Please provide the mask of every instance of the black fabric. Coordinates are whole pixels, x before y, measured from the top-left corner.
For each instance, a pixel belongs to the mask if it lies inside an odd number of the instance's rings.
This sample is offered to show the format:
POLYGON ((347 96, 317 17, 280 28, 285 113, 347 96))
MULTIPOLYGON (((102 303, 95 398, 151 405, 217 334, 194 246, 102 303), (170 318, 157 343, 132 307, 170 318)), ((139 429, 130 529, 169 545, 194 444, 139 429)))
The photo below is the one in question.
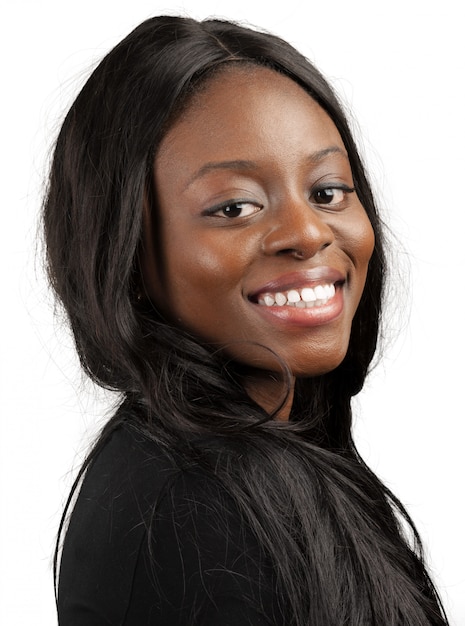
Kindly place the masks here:
POLYGON ((196 469, 183 469, 154 442, 146 440, 126 426, 117 429, 87 471, 74 508, 64 542, 60 568, 58 608, 60 626, 174 626, 178 625, 203 626, 262 626, 282 623, 271 570, 266 559, 233 503, 213 478, 196 469))

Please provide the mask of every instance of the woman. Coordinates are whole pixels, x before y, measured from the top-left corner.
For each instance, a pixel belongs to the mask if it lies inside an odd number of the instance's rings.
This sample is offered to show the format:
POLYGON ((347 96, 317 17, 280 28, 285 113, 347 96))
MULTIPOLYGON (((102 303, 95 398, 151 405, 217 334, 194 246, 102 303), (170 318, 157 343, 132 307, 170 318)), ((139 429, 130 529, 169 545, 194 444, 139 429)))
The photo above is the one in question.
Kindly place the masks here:
POLYGON ((385 269, 382 226, 362 164, 338 100, 320 73, 288 44, 275 37, 226 22, 160 17, 143 22, 101 62, 72 106, 58 138, 44 211, 49 273, 54 288, 67 312, 83 367, 98 384, 121 392, 121 406, 105 427, 77 478, 68 506, 80 487, 64 537, 58 585, 59 624, 173 624, 398 625, 448 624, 424 564, 419 537, 404 508, 359 458, 351 434, 351 397, 361 389, 377 343, 385 269))

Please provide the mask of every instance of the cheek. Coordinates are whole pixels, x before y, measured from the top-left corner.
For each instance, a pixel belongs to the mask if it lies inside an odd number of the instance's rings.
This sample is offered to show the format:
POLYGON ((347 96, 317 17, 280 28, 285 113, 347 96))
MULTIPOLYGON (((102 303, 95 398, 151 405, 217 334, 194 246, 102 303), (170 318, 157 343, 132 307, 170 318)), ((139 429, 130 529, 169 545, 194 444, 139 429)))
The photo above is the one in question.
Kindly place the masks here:
POLYGON ((219 243, 214 237, 194 232, 186 233, 186 237, 176 237, 169 241, 166 250, 168 284, 175 289, 184 288, 199 293, 224 285, 233 280, 240 262, 238 255, 231 251, 229 246, 223 242, 219 243))
POLYGON ((360 259, 361 263, 368 265, 373 253, 375 244, 375 235, 371 224, 367 215, 363 224, 360 225, 356 239, 357 255, 360 259))
POLYGON ((341 243, 341 247, 350 258, 357 273, 364 283, 367 267, 374 250, 375 242, 375 238, 373 229, 368 217, 362 208, 358 215, 352 217, 344 226, 337 235, 341 243))
POLYGON ((353 237, 350 247, 350 253, 354 267, 353 279, 352 283, 355 290, 355 296, 353 317, 360 303, 365 287, 369 264, 371 258, 375 247, 375 238, 374 231, 367 216, 366 219, 358 223, 358 228, 354 229, 353 237))
POLYGON ((339 246, 346 256, 350 259, 352 268, 349 274, 349 281, 348 283, 352 297, 347 301, 351 303, 349 308, 351 317, 353 317, 357 309, 364 290, 368 270, 369 262, 373 253, 375 245, 375 235, 370 221, 365 211, 360 204, 360 210, 349 218, 337 231, 336 236, 339 246))
POLYGON ((244 251, 239 255, 240 246, 237 241, 232 242, 216 234, 215 229, 207 234, 190 230, 183 238, 179 228, 175 237, 167 240, 166 251, 165 309, 176 318, 177 322, 195 329, 206 326, 211 328, 221 325, 224 316, 218 314, 225 309, 233 313, 240 303, 241 283, 247 263, 244 257, 244 251))

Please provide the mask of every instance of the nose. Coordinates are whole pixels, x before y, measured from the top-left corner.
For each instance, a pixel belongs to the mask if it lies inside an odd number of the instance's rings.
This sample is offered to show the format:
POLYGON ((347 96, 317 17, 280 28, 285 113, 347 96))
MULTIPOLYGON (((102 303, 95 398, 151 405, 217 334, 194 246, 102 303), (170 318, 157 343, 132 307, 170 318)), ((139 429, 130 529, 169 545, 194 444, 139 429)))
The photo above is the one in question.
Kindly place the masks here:
POLYGON ((313 207, 304 199, 285 200, 271 211, 271 226, 262 241, 262 248, 264 253, 271 256, 280 255, 289 255, 302 260, 310 258, 334 242, 335 236, 332 229, 322 218, 318 210, 313 207))

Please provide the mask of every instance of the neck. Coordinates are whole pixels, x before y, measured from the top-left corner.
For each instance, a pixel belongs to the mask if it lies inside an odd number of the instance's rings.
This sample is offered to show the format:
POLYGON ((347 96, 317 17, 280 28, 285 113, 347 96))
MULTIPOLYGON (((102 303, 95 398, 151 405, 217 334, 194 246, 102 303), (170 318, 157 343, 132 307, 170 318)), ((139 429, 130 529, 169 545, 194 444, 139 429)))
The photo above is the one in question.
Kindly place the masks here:
POLYGON ((293 402, 295 379, 293 376, 289 381, 280 374, 272 372, 267 372, 255 370, 246 372, 243 379, 246 391, 252 399, 266 411, 270 414, 274 414, 274 419, 282 421, 288 421, 293 402))

